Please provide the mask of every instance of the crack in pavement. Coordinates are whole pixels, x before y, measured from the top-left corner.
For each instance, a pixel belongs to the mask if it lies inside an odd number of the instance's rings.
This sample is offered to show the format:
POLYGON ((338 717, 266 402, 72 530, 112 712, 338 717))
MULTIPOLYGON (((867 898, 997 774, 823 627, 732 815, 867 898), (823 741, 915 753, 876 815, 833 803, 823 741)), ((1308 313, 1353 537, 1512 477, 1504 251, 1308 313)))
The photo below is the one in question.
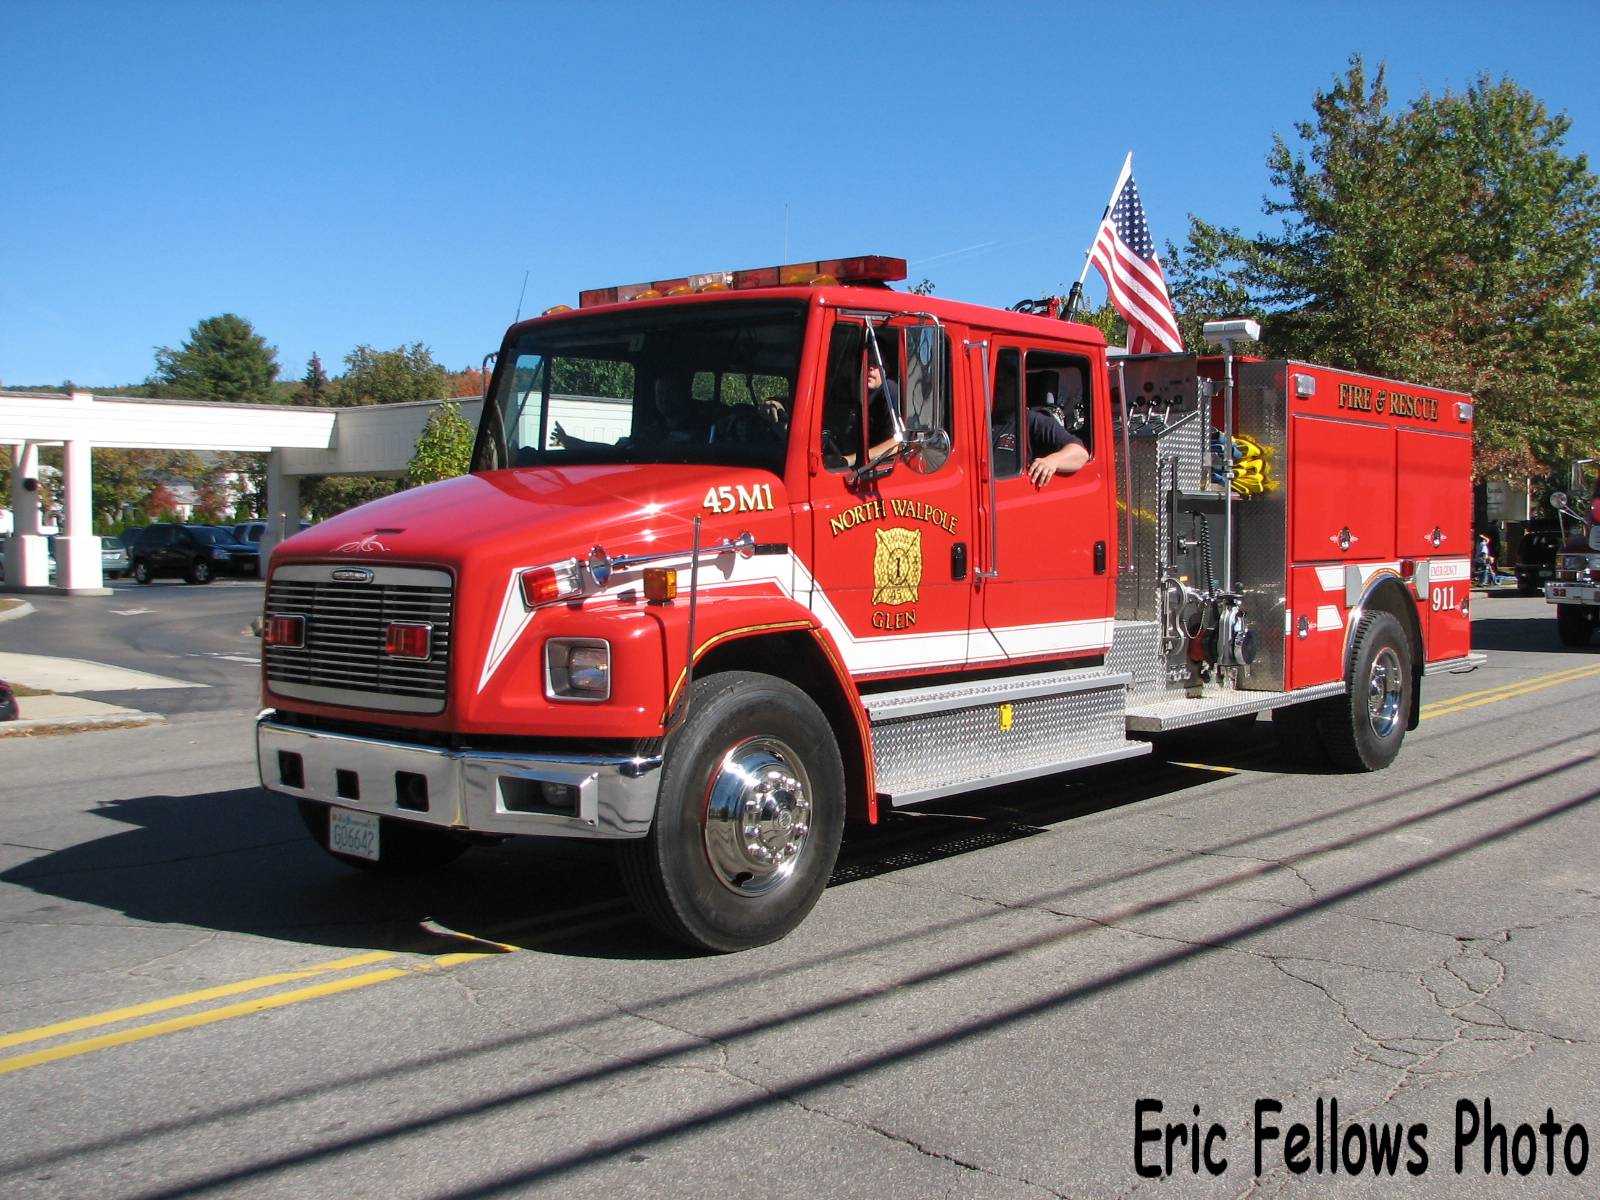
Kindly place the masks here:
MULTIPOLYGON (((1006 1175, 923 1144, 910 1136, 898 1133, 872 1121, 835 1112, 800 1095, 775 1088, 732 1067, 732 1049, 722 1040, 680 1027, 667 1020, 613 1003, 615 1011, 686 1038, 696 1045, 716 1048, 719 1062, 709 1067, 658 1062, 643 1062, 646 1069, 654 1071, 685 1072, 716 1076, 752 1089, 763 1096, 849 1128, 870 1133, 913 1150, 920 1155, 1005 1182, 1019 1183, 1061 1200, 1070 1200, 1069 1195, 1022 1176, 1006 1175)), ((607 1052, 568 1042, 591 1057, 612 1059, 632 1063, 640 1061, 624 1053, 607 1052)))

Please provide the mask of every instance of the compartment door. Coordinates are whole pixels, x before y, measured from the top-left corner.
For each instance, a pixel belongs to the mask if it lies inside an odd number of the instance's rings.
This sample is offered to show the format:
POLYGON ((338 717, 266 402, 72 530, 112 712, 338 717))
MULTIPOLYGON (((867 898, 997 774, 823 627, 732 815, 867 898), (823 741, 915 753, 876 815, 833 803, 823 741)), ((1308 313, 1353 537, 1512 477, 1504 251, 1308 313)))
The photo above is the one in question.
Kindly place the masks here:
POLYGON ((1292 478, 1291 559, 1294 563, 1388 560, 1395 558, 1395 431, 1387 427, 1297 415, 1291 419, 1290 453, 1292 478))
POLYGON ((1429 558, 1443 555, 1470 558, 1472 548, 1470 475, 1472 447, 1470 437, 1417 430, 1397 430, 1398 481, 1396 504, 1397 553, 1402 557, 1429 558))

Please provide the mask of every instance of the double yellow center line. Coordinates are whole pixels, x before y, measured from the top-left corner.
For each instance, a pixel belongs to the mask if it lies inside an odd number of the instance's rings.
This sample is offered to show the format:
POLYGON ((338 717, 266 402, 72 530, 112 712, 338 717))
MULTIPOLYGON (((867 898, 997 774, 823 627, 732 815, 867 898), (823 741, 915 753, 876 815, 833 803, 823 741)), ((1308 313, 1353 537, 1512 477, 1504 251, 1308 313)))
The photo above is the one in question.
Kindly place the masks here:
POLYGON ((1548 675, 1540 676, 1500 686, 1496 688, 1454 696, 1424 707, 1420 715, 1424 720, 1518 697, 1541 690, 1600 676, 1600 664, 1592 664, 1548 675))
POLYGON ((374 951, 300 969, 213 987, 0 1036, 0 1051, 199 1005, 384 962, 394 965, 258 996, 237 1002, 0 1058, 0 1074, 290 1005, 314 998, 355 990, 405 976, 438 971, 489 956, 497 951, 451 953, 420 960, 403 958, 398 952, 374 951))

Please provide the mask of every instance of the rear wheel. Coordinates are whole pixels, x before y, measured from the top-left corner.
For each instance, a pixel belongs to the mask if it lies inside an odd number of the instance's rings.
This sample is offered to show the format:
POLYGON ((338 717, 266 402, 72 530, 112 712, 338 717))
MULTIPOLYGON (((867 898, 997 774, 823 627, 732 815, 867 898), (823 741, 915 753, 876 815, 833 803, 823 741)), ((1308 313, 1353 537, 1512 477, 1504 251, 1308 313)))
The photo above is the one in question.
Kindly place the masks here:
POLYGON ((1363 617, 1355 635, 1348 693, 1314 703, 1316 722, 1325 747, 1335 766, 1350 771, 1375 771, 1387 767, 1399 752, 1410 714, 1414 686, 1409 645, 1397 618, 1379 610, 1363 617))
POLYGON ((142 560, 137 560, 132 567, 132 575, 136 582, 146 586, 152 582, 152 576, 148 564, 142 560))
POLYGON ((1558 636, 1563 645, 1571 647, 1581 647, 1589 645, 1595 624, 1594 610, 1586 606, 1571 604, 1557 604, 1556 609, 1556 620, 1558 636))
POLYGON ((380 816, 378 843, 380 857, 375 861, 334 852, 329 846, 329 805, 300 798, 297 802, 300 817, 313 838, 331 857, 344 864, 377 873, 399 875, 420 873, 446 865, 461 855, 472 844, 466 837, 452 831, 380 816))
POLYGON ((695 682, 688 719, 669 745, 654 819, 647 838, 618 844, 619 865, 630 894, 646 918, 667 935, 698 949, 733 952, 776 940, 794 929, 816 903, 832 872, 844 828, 844 776, 840 754, 828 722, 814 702, 792 684, 766 675, 736 670, 695 682))

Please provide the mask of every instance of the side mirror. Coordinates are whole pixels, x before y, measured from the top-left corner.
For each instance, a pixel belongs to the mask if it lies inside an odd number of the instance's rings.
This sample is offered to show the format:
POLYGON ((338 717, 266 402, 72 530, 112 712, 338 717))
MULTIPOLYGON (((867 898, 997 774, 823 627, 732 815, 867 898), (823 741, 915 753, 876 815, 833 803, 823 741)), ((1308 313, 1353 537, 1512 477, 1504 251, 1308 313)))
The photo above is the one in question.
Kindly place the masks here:
POLYGON ((913 427, 906 430, 906 442, 900 453, 908 469, 920 474, 930 474, 940 469, 948 459, 953 445, 948 431, 940 428, 913 427))
POLYGON ((1573 509, 1568 494, 1564 492, 1559 491, 1552 493, 1550 499, 1551 508, 1556 512, 1586 525, 1587 518, 1573 509))

